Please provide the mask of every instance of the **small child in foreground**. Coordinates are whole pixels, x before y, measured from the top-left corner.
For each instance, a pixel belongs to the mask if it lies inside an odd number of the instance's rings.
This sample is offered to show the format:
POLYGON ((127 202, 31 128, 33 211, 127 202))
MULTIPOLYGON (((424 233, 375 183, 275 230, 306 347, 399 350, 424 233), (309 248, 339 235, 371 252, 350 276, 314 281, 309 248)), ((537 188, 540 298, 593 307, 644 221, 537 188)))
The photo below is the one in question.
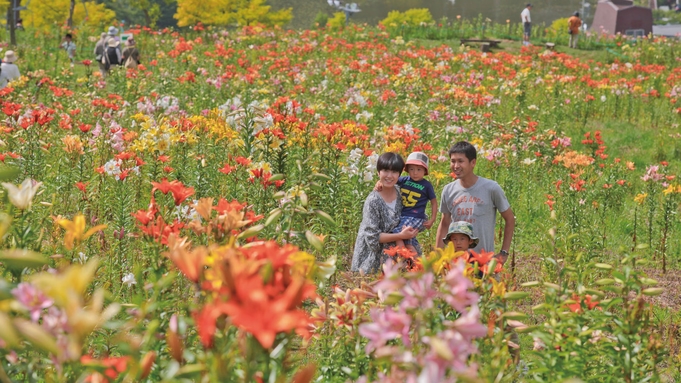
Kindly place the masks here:
POLYGON ((475 248, 479 242, 479 238, 473 236, 473 227, 469 222, 463 221, 457 221, 450 224, 447 234, 443 241, 446 246, 450 241, 454 246, 455 252, 463 251, 468 253, 470 249, 475 248))
MULTIPOLYGON (((472 264, 477 263, 480 268, 476 277, 481 279, 485 273, 489 273, 488 265, 493 258, 494 252, 485 252, 484 249, 479 254, 471 250, 477 246, 479 242, 479 238, 473 235, 473 227, 471 223, 464 221, 457 221, 450 224, 447 235, 443 240, 446 247, 450 241, 454 246, 455 252, 465 252, 464 260, 472 264)), ((494 270, 490 273, 497 273, 501 271, 503 267, 500 263, 496 263, 494 270)))

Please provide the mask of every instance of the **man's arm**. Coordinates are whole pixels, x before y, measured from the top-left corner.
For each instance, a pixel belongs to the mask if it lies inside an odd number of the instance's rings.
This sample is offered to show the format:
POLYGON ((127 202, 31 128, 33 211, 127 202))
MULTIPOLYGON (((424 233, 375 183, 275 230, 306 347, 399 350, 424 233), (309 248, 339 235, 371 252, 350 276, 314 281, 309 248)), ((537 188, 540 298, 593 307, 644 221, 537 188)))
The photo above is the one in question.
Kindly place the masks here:
POLYGON ((446 234, 452 219, 451 213, 442 213, 442 218, 439 225, 437 230, 436 247, 439 248, 444 248, 444 244, 443 239, 444 235, 446 234))
POLYGON ((515 217, 511 208, 508 208, 507 210, 500 214, 505 222, 504 235, 501 250, 505 250, 508 254, 505 255, 500 252, 495 256, 502 264, 506 262, 510 248, 515 227, 515 217))

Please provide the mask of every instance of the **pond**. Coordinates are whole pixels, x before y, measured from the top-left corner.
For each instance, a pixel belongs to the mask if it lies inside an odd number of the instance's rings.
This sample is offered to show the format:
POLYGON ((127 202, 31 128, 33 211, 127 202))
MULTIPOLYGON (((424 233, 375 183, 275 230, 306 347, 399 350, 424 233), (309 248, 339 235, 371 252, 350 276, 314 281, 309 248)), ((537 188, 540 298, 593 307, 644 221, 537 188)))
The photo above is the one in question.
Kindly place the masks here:
MULTIPOLYGON (((459 16, 470 19, 481 15, 494 21, 505 23, 507 19, 515 23, 520 21, 520 14, 528 0, 348 0, 343 2, 355 2, 362 11, 352 16, 351 21, 358 23, 366 23, 374 25, 387 16, 388 12, 393 10, 404 11, 414 8, 428 8, 436 21, 446 16, 450 20, 459 16)), ((325 12, 329 15, 335 12, 334 8, 328 5, 327 0, 271 0, 267 2, 275 9, 292 7, 294 16, 290 26, 294 28, 308 28, 312 26, 316 15, 320 12, 325 12)), ((557 18, 569 17, 573 12, 582 10, 582 0, 529 0, 533 5, 531 13, 532 21, 536 24, 544 22, 548 25, 557 18)), ((595 2, 591 7, 591 17, 595 8, 595 2)))

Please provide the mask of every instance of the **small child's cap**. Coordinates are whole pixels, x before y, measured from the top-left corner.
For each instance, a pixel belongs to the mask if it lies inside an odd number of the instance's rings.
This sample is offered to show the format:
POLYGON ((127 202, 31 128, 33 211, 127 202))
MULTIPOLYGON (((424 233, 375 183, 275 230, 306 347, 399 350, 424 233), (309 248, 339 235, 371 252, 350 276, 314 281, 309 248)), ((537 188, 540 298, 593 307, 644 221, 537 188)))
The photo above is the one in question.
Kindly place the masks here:
POLYGON ((471 223, 464 221, 458 221, 456 222, 452 222, 449 227, 448 232, 446 236, 443 240, 445 245, 451 242, 449 238, 451 234, 458 233, 466 235, 473 241, 468 248, 474 248, 478 245, 479 241, 478 237, 473 236, 473 227, 471 223))
POLYGON ((410 164, 414 165, 418 165, 424 167, 426 171, 425 170, 425 175, 428 175, 428 166, 429 160, 428 156, 424 153, 420 152, 412 152, 408 157, 405 166, 410 164))

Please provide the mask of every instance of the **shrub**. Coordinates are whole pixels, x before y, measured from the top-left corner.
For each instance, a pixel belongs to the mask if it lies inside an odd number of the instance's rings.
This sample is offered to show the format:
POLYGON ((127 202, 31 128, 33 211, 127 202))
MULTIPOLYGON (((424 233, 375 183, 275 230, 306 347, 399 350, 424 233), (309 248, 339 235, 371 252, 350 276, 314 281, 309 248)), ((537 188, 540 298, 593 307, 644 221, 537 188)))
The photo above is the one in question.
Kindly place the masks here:
POLYGON ((331 29, 341 29, 345 24, 345 14, 342 12, 336 12, 330 20, 329 18, 326 25, 331 29))
POLYGON ((428 24, 433 22, 433 18, 429 10, 425 8, 419 9, 411 9, 404 12, 394 11, 389 12, 388 17, 380 22, 383 25, 387 27, 393 27, 405 24, 411 26, 415 26, 423 24, 423 23, 428 24))
POLYGON ((548 33, 552 34, 554 36, 558 36, 562 35, 567 34, 568 26, 568 18, 559 18, 561 19, 554 20, 548 30, 548 33))
POLYGON ((326 26, 329 19, 328 15, 324 12, 318 12, 314 20, 313 27, 317 27, 322 28, 326 26))

